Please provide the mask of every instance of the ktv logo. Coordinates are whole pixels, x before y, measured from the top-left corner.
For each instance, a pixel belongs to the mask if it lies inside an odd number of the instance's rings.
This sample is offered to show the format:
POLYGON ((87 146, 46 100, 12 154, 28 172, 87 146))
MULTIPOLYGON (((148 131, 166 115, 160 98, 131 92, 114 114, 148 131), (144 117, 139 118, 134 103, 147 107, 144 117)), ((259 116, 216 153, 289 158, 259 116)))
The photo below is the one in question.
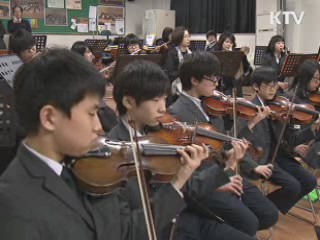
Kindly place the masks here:
POLYGON ((295 24, 301 24, 303 20, 305 12, 303 10, 298 17, 294 11, 279 11, 277 12, 270 12, 270 24, 282 24, 281 20, 279 18, 281 15, 284 16, 284 24, 288 24, 293 20, 295 24), (291 16, 292 18, 289 17, 291 16))

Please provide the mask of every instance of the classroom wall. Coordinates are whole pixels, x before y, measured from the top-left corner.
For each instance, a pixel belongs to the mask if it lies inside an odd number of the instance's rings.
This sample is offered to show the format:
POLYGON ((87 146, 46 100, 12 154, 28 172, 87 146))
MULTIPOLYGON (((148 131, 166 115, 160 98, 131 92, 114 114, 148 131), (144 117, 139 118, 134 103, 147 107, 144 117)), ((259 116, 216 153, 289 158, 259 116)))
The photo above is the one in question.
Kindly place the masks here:
MULTIPOLYGON (((142 26, 145 10, 152 9, 165 9, 170 10, 170 0, 136 0, 133 2, 126 1, 126 33, 135 33, 141 36, 142 32, 142 26)), ((70 48, 75 41, 80 41, 93 37, 90 34, 86 35, 67 35, 51 34, 48 35, 47 44, 48 47, 65 47, 70 48)), ((97 35, 95 38, 100 39, 105 39, 106 37, 97 35)), ((5 36, 5 42, 8 43, 8 36, 5 36)))
MULTIPOLYGON (((170 4, 171 0, 135 0, 134 2, 130 2, 126 1, 126 33, 135 32, 133 33, 142 34, 142 24, 145 10, 150 9, 161 9, 170 10, 170 4)), ((63 35, 52 34, 48 35, 47 44, 48 47, 65 47, 70 48, 75 41, 81 41, 92 37, 92 35, 63 35)), ((236 34, 237 42, 238 46, 249 46, 251 50, 249 57, 250 59, 253 54, 255 43, 255 34, 236 34)), ((196 40, 200 40, 205 39, 205 34, 192 34, 192 39, 196 40)), ((104 39, 107 37, 97 35, 95 38, 98 39, 104 39)), ((5 36, 6 43, 8 40, 8 36, 5 36)))

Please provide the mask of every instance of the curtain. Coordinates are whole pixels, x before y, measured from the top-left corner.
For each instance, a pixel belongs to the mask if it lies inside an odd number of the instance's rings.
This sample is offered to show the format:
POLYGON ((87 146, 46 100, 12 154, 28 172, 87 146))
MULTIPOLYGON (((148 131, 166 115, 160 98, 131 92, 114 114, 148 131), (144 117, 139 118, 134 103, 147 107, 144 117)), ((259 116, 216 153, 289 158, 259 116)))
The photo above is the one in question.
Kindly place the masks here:
POLYGON ((209 30, 214 30, 220 33, 224 31, 228 26, 228 30, 234 33, 255 33, 256 4, 256 0, 171 0, 171 9, 176 11, 176 26, 185 26, 193 33, 203 33, 209 30))

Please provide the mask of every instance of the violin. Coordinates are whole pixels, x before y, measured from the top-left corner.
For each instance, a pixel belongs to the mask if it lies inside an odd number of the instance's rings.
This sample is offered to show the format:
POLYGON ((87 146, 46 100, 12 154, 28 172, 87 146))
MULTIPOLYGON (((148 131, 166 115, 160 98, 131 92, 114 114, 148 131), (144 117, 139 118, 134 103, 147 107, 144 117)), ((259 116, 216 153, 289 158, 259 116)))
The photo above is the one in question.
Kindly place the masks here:
POLYGON ((319 117, 320 112, 316 111, 314 106, 310 104, 296 104, 291 102, 286 98, 282 96, 277 96, 274 100, 267 103, 267 105, 271 110, 274 114, 271 116, 279 120, 285 120, 286 117, 291 105, 292 105, 292 111, 289 113, 294 122, 302 124, 308 124, 314 121, 319 117))
MULTIPOLYGON (((103 147, 100 148, 74 160, 71 164, 71 168, 78 182, 80 187, 90 194, 95 195, 104 195, 109 194, 117 188, 124 187, 129 178, 136 176, 135 171, 135 163, 133 157, 132 142, 112 142, 114 141, 103 140, 103 147)), ((153 182, 163 183, 170 182, 177 173, 181 166, 180 156, 177 152, 177 149, 185 148, 182 146, 164 144, 164 141, 155 138, 145 137, 139 140, 139 149, 142 168, 147 174, 153 182)))
MULTIPOLYGON (((212 96, 202 98, 202 106, 204 110, 208 115, 215 116, 222 116, 230 114, 232 114, 233 108, 233 98, 229 97, 218 91, 214 91, 212 96)), ((254 118, 258 113, 258 109, 261 107, 254 104, 248 100, 244 98, 237 98, 236 105, 237 116, 250 120, 254 118)))
MULTIPOLYGON (((192 144, 196 144, 200 145, 204 143, 209 146, 211 151, 212 150, 215 152, 220 152, 222 149, 225 142, 229 142, 234 141, 243 142, 244 140, 228 136, 218 132, 216 128, 212 125, 208 123, 199 123, 195 126, 191 126, 185 123, 181 123, 174 117, 166 112, 160 120, 160 128, 155 130, 148 133, 148 136, 150 136, 165 140, 169 144, 179 145, 184 146, 192 144)), ((253 158, 256 159, 260 158, 262 155, 262 149, 259 147, 255 147, 249 142, 249 151, 253 158)))
POLYGON ((311 93, 308 95, 309 100, 310 100, 312 105, 318 107, 320 106, 320 94, 317 90, 317 92, 311 93))

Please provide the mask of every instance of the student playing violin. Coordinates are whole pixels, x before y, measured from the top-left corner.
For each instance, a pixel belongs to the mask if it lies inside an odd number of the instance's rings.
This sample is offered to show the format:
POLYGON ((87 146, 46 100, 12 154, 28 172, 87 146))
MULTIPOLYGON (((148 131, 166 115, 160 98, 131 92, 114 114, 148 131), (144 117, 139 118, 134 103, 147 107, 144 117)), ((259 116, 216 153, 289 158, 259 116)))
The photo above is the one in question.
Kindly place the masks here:
POLYGON ((288 93, 284 94, 284 96, 290 98, 291 100, 294 90, 297 86, 299 82, 299 84, 294 102, 297 103, 312 103, 312 102, 309 97, 309 95, 318 91, 320 83, 320 66, 318 62, 314 60, 307 60, 301 64, 298 69, 297 75, 294 79, 292 83, 288 92, 288 93))
MULTIPOLYGON (((200 122, 211 123, 219 132, 224 133, 224 123, 222 117, 213 117, 208 115, 202 106, 201 98, 211 96, 218 85, 219 78, 220 66, 218 59, 212 54, 207 52, 194 52, 186 56, 180 70, 180 76, 183 90, 178 100, 168 108, 168 112, 177 117, 180 121, 189 123, 200 122)), ((274 205, 260 193, 259 189, 251 184, 247 180, 233 174, 231 174, 230 179, 232 182, 239 177, 238 187, 234 189, 219 189, 209 194, 203 203, 211 209, 215 213, 224 219, 231 226, 252 236, 259 230, 268 228, 276 223, 278 218, 278 214, 274 205), (241 195, 242 201, 238 200, 241 195)))
MULTIPOLYGON (((16 157, 0 179, 0 235, 3 240, 37 239, 58 240, 73 239, 86 240, 93 239, 136 240, 147 239, 146 227, 144 223, 144 216, 141 209, 133 210, 129 208, 125 196, 122 191, 116 191, 105 197, 90 197, 78 188, 71 170, 63 165, 64 159, 68 156, 80 157, 96 147, 99 136, 102 132, 101 125, 97 115, 98 106, 104 93, 104 82, 103 78, 92 65, 88 65, 86 60, 68 50, 60 49, 54 49, 47 52, 27 64, 23 65, 15 77, 14 86, 16 97, 16 105, 27 133, 27 137, 21 144, 16 157)), ((160 232, 181 210, 185 205, 179 191, 202 160, 209 155, 205 147, 187 147, 179 152, 183 163, 175 179, 169 184, 163 186, 153 195, 152 202, 156 230, 160 232)))
MULTIPOLYGON (((100 120, 104 131, 107 132, 114 126, 117 124, 117 117, 115 111, 110 107, 109 107, 105 101, 101 101, 101 103, 99 107, 98 114, 100 120)), ((90 49, 86 43, 82 41, 78 41, 73 44, 70 50, 84 57, 84 59, 85 59, 91 63, 93 63, 94 57, 91 50, 90 49)), ((112 91, 113 86, 112 85, 108 80, 110 77, 108 73, 108 72, 103 76, 105 76, 107 80, 106 89, 106 96, 111 89, 112 91)))
POLYGON ((252 85, 256 93, 256 97, 251 101, 256 105, 261 106, 261 109, 255 118, 250 121, 242 121, 240 129, 249 129, 249 131, 240 131, 240 137, 244 137, 255 145, 263 148, 264 152, 263 156, 251 170, 262 177, 269 180, 273 183, 282 187, 266 196, 275 204, 282 214, 286 214, 300 199, 314 189, 317 183, 316 178, 302 167, 292 156, 292 150, 296 146, 314 139, 320 125, 320 120, 315 121, 312 125, 298 131, 296 131, 294 125, 290 120, 283 137, 284 139, 275 158, 275 162, 271 162, 275 150, 275 146, 279 140, 279 136, 283 125, 279 120, 272 120, 269 118, 271 111, 268 106, 268 102, 273 100, 276 95, 278 87, 278 74, 272 67, 260 67, 255 70, 252 75, 252 85))
MULTIPOLYGON (((110 131, 108 135, 110 139, 125 141, 129 140, 129 130, 133 126, 127 123, 127 117, 134 120, 138 136, 145 136, 153 126, 158 126, 160 120, 166 111, 166 98, 170 91, 170 83, 168 79, 161 69, 152 63, 142 61, 133 63, 127 67, 115 83, 114 92, 114 96, 121 116, 121 120, 115 128, 110 131)), ((222 237, 226 239, 253 239, 252 237, 233 228, 227 224, 221 223, 216 219, 208 220, 206 218, 188 209, 180 214, 178 220, 177 238, 180 239, 216 239, 221 239, 222 237)), ((183 192, 186 200, 191 198, 201 199, 207 194, 222 185, 226 188, 233 188, 238 189, 235 183, 228 184, 228 177, 221 166, 215 163, 208 162, 209 166, 204 171, 200 170, 193 174, 192 178, 188 182, 183 192)), ((136 208, 141 205, 135 181, 131 180, 128 184, 126 190, 127 196, 131 199, 130 204, 130 208, 136 208)), ((230 156, 229 160, 230 166, 235 160, 235 155, 244 155, 245 147, 241 144, 235 143, 235 151, 230 156)), ((202 146, 191 145, 191 147, 200 150, 202 146)), ((154 191, 158 186, 153 185, 150 191, 154 191)), ((235 178, 235 182, 239 180, 235 178)))
MULTIPOLYGON (((294 79, 292 83, 288 92, 283 95, 292 101, 293 93, 297 87, 296 95, 294 99, 294 103, 311 104, 315 105, 315 109, 319 112, 319 105, 320 98, 317 92, 318 92, 320 81, 320 66, 318 62, 314 60, 307 60, 301 64, 298 69, 297 75, 294 79), (312 100, 312 96, 316 96, 314 100, 312 100), (319 99, 318 101, 315 100, 319 99)), ((317 153, 320 147, 319 138, 320 136, 317 135, 315 141, 310 142, 310 144, 302 144, 298 146, 294 150, 294 154, 298 154, 310 167, 315 168, 319 168, 320 164, 320 160, 317 153)), ((299 125, 295 124, 298 131, 308 126, 308 124, 299 125)))

